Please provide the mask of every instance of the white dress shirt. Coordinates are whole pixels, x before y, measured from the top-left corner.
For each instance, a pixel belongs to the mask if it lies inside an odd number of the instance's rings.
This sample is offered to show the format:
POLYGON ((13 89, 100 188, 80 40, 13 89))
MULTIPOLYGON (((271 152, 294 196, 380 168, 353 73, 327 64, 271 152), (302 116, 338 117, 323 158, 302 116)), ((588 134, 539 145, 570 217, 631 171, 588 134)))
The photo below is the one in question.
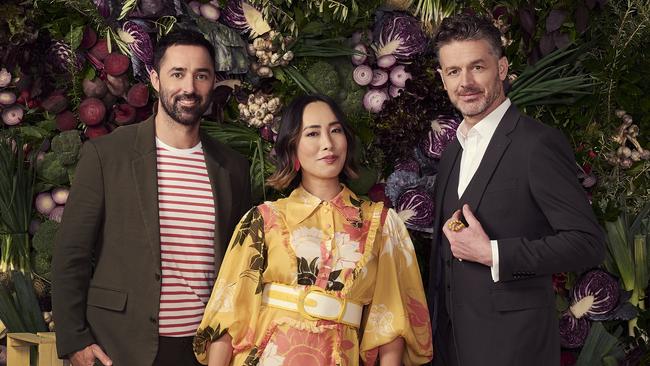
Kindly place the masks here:
MULTIPOLYGON (((507 99, 493 111, 483 119, 471 127, 463 120, 457 130, 457 138, 463 150, 460 165, 459 182, 457 190, 459 199, 463 194, 477 170, 479 166, 491 139, 502 118, 511 104, 510 100, 506 98, 507 99)), ((498 244, 496 240, 491 240, 492 254, 492 260, 491 273, 494 282, 498 282, 499 278, 498 263, 499 263, 498 248, 498 244)))

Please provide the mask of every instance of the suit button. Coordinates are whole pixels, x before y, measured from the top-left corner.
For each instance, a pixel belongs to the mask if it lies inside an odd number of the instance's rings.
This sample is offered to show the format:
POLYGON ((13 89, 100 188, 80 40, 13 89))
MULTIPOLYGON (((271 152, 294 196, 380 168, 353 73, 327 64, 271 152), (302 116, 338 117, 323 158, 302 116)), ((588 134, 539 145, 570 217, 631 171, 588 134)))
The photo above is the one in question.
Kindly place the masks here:
POLYGON ((150 321, 155 324, 156 322, 157 324, 157 320, 156 318, 152 316, 152 317, 149 318, 150 321))

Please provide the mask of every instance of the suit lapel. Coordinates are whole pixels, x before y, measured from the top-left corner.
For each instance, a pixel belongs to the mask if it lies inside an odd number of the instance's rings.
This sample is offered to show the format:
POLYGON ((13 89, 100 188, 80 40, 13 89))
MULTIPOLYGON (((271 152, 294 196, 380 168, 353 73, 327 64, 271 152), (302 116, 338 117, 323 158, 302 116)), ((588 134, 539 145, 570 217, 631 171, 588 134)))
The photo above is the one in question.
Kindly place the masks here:
POLYGON ((515 106, 511 105, 500 122, 488 146, 477 170, 460 199, 460 205, 468 204, 473 212, 477 212, 479 206, 484 193, 485 189, 509 144, 511 140, 507 135, 514 129, 519 118, 520 114, 515 106))
MULTIPOLYGON (((214 247, 216 253, 224 253, 229 239, 226 235, 231 218, 232 199, 233 189, 231 182, 230 174, 221 160, 223 156, 219 154, 218 147, 211 138, 202 132, 201 139, 205 155, 205 159, 208 173, 212 187, 216 215, 215 220, 214 247)), ((215 265, 219 267, 222 255, 215 255, 215 265)))
POLYGON ((136 157, 132 162, 132 173, 134 177, 135 188, 138 196, 138 202, 143 219, 146 233, 150 240, 149 241, 157 269, 160 271, 160 241, 159 218, 158 193, 157 186, 157 158, 155 140, 155 128, 153 116, 147 120, 141 123, 138 127, 134 148, 137 152, 136 157))
POLYGON ((440 162, 436 184, 435 211, 435 217, 440 219, 435 220, 434 235, 441 232, 441 224, 445 221, 442 217, 442 210, 444 197, 453 168, 460 155, 461 148, 460 144, 456 139, 454 142, 448 146, 442 159, 440 162))

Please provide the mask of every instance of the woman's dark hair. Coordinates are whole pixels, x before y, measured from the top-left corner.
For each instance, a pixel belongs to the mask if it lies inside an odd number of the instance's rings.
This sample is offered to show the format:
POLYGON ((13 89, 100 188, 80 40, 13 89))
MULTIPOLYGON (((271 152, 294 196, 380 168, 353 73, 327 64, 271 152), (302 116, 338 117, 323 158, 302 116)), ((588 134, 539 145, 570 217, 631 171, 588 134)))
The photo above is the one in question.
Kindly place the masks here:
POLYGON ((165 54, 166 51, 169 47, 177 45, 182 45, 197 46, 205 48, 209 54, 213 65, 215 62, 215 51, 213 45, 208 41, 205 38, 202 33, 189 29, 177 28, 160 38, 156 45, 154 53, 154 69, 158 72, 160 72, 160 63, 165 54))
POLYGON ((340 179, 344 181, 358 177, 356 162, 354 161, 355 139, 353 132, 347 122, 344 114, 338 105, 330 98, 324 95, 302 95, 293 99, 291 103, 284 110, 278 135, 274 148, 276 156, 276 171, 268 179, 266 184, 278 190, 282 190, 288 187, 295 188, 300 182, 301 176, 300 171, 296 172, 294 168, 294 162, 296 158, 297 145, 301 135, 303 116, 304 111, 307 105, 316 102, 324 102, 331 108, 337 120, 341 125, 347 141, 347 148, 345 165, 340 175, 340 179))
POLYGON ((467 41, 486 40, 490 44, 495 56, 499 58, 503 57, 504 51, 501 39, 502 34, 489 18, 480 15, 464 14, 458 14, 443 19, 434 38, 434 51, 439 58, 439 51, 441 47, 455 41, 467 41))

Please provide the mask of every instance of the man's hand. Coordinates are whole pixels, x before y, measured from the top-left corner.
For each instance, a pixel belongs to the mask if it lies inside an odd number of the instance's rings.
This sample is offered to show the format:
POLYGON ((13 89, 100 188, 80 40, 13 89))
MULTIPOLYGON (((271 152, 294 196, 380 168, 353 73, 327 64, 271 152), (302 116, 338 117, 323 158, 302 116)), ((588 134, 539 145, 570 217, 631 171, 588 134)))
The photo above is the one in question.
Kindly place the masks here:
POLYGON ((102 350, 97 344, 91 344, 83 349, 72 354, 70 358, 71 364, 74 366, 91 366, 95 365, 95 359, 99 360, 103 366, 112 366, 112 361, 102 350))
POLYGON ((471 261, 483 264, 487 266, 492 266, 492 250, 490 240, 477 219, 473 214, 469 206, 466 203, 463 207, 462 213, 468 224, 468 226, 456 231, 452 231, 449 227, 449 223, 454 220, 461 220, 461 210, 455 211, 450 219, 445 222, 442 230, 449 241, 453 256, 459 259, 471 261))

